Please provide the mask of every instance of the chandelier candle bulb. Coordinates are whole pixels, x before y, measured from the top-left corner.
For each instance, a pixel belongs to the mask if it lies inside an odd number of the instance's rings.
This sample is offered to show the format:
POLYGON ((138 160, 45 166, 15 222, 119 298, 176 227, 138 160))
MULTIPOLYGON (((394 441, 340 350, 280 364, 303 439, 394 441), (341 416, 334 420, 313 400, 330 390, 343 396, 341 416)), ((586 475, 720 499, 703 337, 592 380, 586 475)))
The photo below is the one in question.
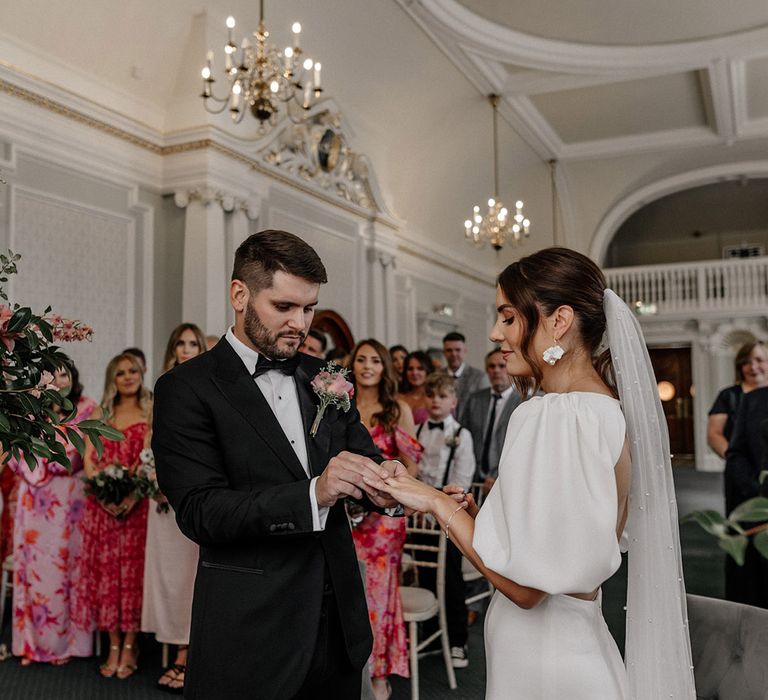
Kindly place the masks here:
POLYGON ((315 91, 321 90, 321 64, 317 61, 314 65, 314 87, 315 91))
POLYGON ((299 49, 300 47, 300 42, 301 24, 298 22, 294 22, 292 26, 293 38, 293 46, 294 50, 299 49))

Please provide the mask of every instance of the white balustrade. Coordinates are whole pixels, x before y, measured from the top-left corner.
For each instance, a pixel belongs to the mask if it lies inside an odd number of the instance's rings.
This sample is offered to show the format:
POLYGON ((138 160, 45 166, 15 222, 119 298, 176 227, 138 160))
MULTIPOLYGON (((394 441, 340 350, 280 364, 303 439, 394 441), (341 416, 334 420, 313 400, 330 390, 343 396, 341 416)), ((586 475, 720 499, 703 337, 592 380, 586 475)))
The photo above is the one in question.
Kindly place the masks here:
POLYGON ((730 310, 738 311, 757 310, 768 312, 768 256, 759 258, 724 260, 615 268, 605 270, 608 285, 631 306, 635 306, 640 314, 657 315, 730 310))

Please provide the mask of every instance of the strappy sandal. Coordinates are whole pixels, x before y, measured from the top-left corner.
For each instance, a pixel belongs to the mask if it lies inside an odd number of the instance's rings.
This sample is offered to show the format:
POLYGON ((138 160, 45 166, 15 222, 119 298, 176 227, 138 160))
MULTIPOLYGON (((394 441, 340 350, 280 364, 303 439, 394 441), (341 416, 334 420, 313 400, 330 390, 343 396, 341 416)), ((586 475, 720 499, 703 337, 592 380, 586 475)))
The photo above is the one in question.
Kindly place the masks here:
POLYGON ((179 695, 183 694, 185 681, 186 664, 174 664, 174 668, 177 672, 177 677, 171 682, 181 685, 168 685, 165 690, 170 693, 179 695))
POLYGON ((157 685, 160 690, 173 694, 182 694, 184 689, 184 685, 186 665, 177 663, 168 668, 158 681, 157 685), (160 683, 161 678, 168 678, 169 683, 160 683), (181 685, 172 685, 179 683, 181 685))
MULTIPOLYGON (((118 666, 116 674, 118 679, 123 680, 128 678, 135 673, 138 668, 137 664, 138 658, 138 650, 133 663, 125 664, 118 666)), ((133 644, 123 644, 123 649, 133 650, 133 644)))
MULTIPOLYGON (((109 665, 106 661, 99 666, 99 671, 102 676, 106 678, 110 678, 114 676, 118 670, 119 666, 117 665, 109 665)), ((120 649, 119 645, 110 645, 110 651, 119 651, 120 649)))

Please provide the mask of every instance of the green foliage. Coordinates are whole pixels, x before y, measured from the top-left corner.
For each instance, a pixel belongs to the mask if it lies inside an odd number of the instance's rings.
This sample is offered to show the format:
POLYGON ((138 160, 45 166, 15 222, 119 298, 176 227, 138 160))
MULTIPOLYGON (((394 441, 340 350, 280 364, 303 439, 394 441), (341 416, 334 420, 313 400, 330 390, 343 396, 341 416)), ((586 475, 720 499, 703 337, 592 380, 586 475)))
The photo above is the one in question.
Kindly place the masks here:
POLYGON ((727 518, 715 511, 709 510, 691 512, 682 518, 680 523, 695 522, 707 532, 718 538, 718 544, 725 551, 741 566, 744 562, 746 548, 750 537, 754 538, 753 543, 762 556, 768 558, 768 498, 762 497, 755 497, 742 503, 732 510, 727 518))
MULTIPOLYGON (((65 356, 54 342, 58 336, 67 341, 90 338, 91 329, 76 322, 68 322, 57 316, 49 316, 50 306, 40 316, 27 307, 0 303, 0 422, 0 450, 5 461, 12 457, 19 461, 25 461, 31 469, 36 468, 38 458, 53 460, 68 468, 71 466, 65 448, 69 442, 83 455, 86 442, 69 423, 75 417, 76 408, 63 392, 53 384, 53 374, 64 362, 65 356)), ((103 450, 100 435, 112 440, 123 439, 122 433, 100 422, 91 420, 80 423, 78 429, 94 446, 100 457, 103 450)), ((10 252, 0 255, 0 297, 7 302, 8 298, 3 286, 10 274, 15 274, 20 256, 10 252)))

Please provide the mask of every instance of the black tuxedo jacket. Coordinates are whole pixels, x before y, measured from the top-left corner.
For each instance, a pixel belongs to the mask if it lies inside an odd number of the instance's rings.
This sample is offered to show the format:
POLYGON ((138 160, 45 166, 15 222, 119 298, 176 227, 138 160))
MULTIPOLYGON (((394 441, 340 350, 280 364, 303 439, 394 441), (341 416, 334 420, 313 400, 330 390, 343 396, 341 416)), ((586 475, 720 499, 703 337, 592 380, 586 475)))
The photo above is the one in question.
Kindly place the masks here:
POLYGON ((736 505, 745 500, 762 494, 759 479, 760 470, 768 468, 767 438, 768 432, 768 388, 754 389, 743 396, 736 418, 733 431, 726 454, 725 484, 726 498, 726 507, 728 514, 736 505))
MULTIPOLYGON (((223 338, 213 349, 161 376, 155 387, 153 447, 159 484, 175 511, 181 532, 201 546, 195 585, 188 669, 184 697, 204 700, 248 697, 281 700, 294 696, 306 676, 316 641, 325 578, 330 580, 339 609, 347 652, 354 667, 362 669, 370 653, 372 640, 364 589, 342 500, 331 508, 323 532, 313 532, 308 478, 264 396, 227 340, 223 338)), ((303 354, 295 376, 312 474, 321 474, 331 457, 346 449, 382 461, 354 406, 346 414, 330 406, 314 438, 308 435, 318 404, 309 382, 324 363, 303 354)))

